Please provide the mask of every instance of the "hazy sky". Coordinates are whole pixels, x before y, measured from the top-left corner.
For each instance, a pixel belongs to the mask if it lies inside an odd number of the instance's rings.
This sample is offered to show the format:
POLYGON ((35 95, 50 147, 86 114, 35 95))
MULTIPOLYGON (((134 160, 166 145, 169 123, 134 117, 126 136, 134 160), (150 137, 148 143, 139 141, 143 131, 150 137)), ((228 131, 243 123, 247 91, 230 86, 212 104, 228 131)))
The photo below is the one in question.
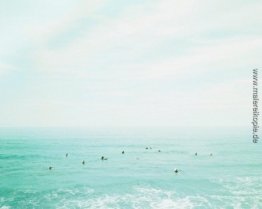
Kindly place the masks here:
POLYGON ((260 0, 156 0, 44 0, 0 0, 0 126, 142 126, 213 125, 251 125, 252 68, 261 66, 262 44, 262 4, 260 0))

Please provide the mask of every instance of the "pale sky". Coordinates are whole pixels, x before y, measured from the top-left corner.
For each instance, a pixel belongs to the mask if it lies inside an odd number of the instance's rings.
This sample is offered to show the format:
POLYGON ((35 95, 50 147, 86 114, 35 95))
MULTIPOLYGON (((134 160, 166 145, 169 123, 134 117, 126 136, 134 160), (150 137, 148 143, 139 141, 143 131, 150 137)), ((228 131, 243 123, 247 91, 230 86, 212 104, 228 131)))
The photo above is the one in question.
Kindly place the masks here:
POLYGON ((143 0, 43 0, 0 0, 0 126, 197 126, 232 126, 236 125, 247 126, 251 125, 252 109, 252 68, 261 68, 262 42, 262 2, 258 0, 143 0))

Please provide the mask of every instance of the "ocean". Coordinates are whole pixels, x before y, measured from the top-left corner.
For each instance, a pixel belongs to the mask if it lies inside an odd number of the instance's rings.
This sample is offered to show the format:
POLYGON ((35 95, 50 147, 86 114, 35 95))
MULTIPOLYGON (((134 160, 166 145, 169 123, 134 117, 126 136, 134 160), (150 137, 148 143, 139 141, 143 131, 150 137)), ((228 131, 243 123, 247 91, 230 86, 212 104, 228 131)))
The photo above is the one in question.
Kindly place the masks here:
POLYGON ((202 129, 198 128, 129 128, 80 129, 66 128, 1 128, 0 133, 0 209, 113 209, 262 209, 262 143, 252 144, 251 130, 242 128, 227 129, 223 128, 202 129), (101 161, 101 156, 109 159, 101 161), (178 173, 173 172, 177 169, 178 173))

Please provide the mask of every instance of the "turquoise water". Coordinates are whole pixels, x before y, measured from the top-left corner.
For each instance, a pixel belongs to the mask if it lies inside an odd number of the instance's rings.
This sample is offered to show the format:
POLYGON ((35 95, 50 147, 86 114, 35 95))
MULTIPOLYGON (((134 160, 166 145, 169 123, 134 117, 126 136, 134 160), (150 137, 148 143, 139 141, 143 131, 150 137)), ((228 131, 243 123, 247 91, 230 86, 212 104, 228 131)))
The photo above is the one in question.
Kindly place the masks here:
POLYGON ((252 144, 250 133, 242 130, 194 130, 188 129, 177 131, 159 131, 155 129, 129 130, 74 130, 62 129, 1 129, 0 134, 0 209, 46 209, 50 208, 69 209, 85 208, 92 209, 168 209, 252 209, 262 209, 262 144, 252 144), (107 161, 100 161, 101 156, 109 157, 107 161), (179 169, 179 173, 175 174, 173 169, 179 169), (85 165, 81 164, 85 159, 85 165), (193 154, 197 152, 197 157, 193 154), (68 152, 68 157, 64 156, 68 152), (124 150, 125 154, 120 153, 124 150), (50 165, 53 169, 49 170, 50 165))

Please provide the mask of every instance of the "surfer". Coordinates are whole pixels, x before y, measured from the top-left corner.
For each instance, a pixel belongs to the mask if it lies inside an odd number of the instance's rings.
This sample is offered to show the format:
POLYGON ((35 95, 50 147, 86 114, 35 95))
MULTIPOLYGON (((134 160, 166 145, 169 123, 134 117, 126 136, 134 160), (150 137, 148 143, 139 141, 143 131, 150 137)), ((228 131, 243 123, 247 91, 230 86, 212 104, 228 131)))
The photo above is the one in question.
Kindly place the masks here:
POLYGON ((108 158, 106 158, 103 156, 102 155, 101 160, 108 160, 108 158))

